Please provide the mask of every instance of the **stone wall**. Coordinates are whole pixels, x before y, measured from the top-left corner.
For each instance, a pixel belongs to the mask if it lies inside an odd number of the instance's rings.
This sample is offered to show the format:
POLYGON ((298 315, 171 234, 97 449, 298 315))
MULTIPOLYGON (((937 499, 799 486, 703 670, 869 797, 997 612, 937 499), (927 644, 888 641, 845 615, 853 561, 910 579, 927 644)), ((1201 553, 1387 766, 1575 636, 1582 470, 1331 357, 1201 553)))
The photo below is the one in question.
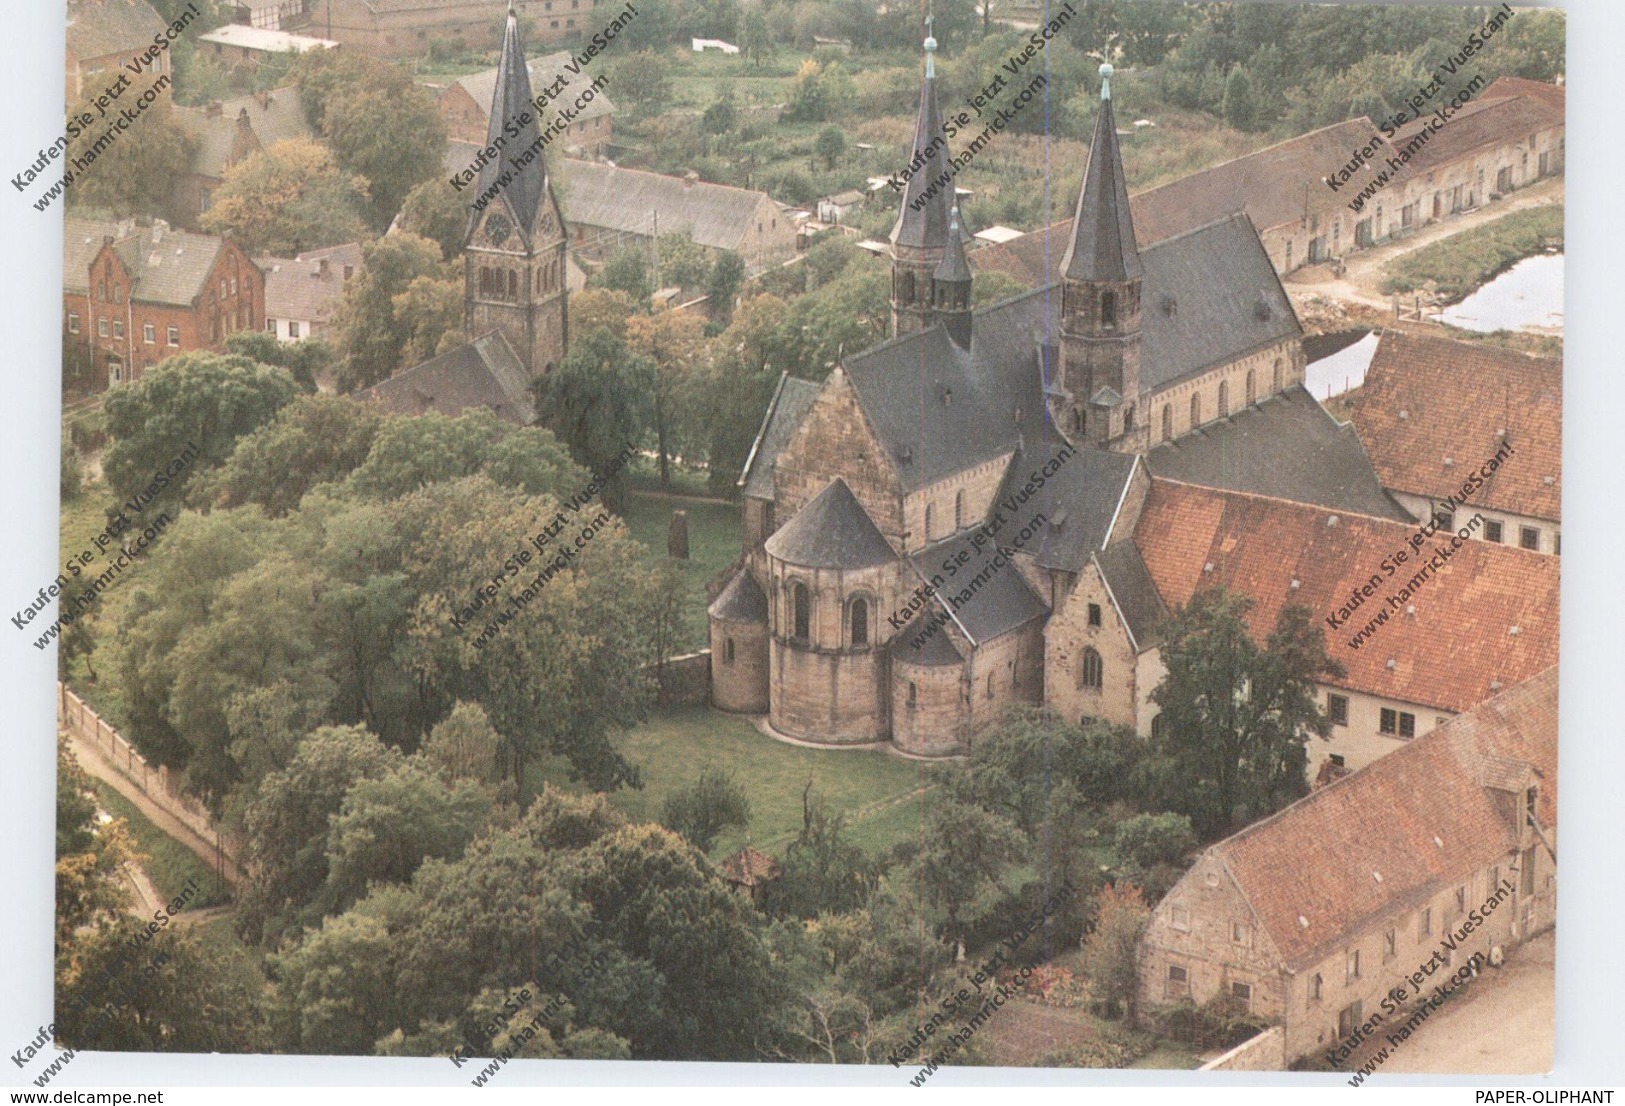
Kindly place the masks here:
POLYGON ((710 624, 711 656, 717 658, 712 674, 713 705, 721 710, 740 713, 763 713, 769 709, 768 631, 765 623, 739 623, 711 619, 710 624))
POLYGON ((1130 644, 1129 635, 1102 580, 1098 567, 1091 561, 1080 574, 1076 585, 1050 620, 1045 630, 1045 683, 1047 703, 1069 723, 1087 715, 1130 726, 1136 725, 1136 655, 1130 644), (1097 690, 1079 685, 1085 649, 1093 648, 1102 656, 1103 686, 1097 690), (1090 604, 1100 609, 1101 626, 1089 626, 1090 604))
POLYGON ((710 701, 711 669, 712 651, 708 649, 671 658, 658 668, 659 682, 657 700, 660 705, 690 704, 703 705, 710 701))
POLYGON ((795 433, 779 455, 775 465, 776 515, 781 527, 836 477, 842 477, 873 522, 895 548, 902 548, 905 525, 902 513, 902 493, 888 456, 870 429, 855 392, 841 368, 835 368, 795 433))
POLYGON ((1284 1052, 1285 1034, 1281 1026, 1272 1026, 1254 1037, 1233 1048, 1221 1056, 1201 1066, 1200 1071, 1283 1071, 1286 1067, 1284 1052))

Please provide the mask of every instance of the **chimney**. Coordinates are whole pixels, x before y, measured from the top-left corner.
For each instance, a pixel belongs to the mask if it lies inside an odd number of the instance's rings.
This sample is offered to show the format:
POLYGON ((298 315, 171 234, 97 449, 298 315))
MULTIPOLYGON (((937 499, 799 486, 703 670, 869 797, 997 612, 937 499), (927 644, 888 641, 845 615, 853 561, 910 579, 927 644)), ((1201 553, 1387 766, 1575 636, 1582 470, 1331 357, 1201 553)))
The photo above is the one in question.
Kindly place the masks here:
POLYGON ((330 267, 329 258, 319 258, 317 275, 319 279, 326 280, 330 277, 330 267))

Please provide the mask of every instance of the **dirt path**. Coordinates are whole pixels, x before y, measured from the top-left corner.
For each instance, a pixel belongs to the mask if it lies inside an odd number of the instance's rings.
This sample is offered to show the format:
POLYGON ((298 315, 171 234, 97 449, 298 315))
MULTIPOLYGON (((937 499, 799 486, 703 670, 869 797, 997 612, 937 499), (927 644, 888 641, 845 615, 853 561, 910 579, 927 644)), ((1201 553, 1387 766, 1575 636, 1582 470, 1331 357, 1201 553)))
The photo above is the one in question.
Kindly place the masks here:
POLYGON ((1345 260, 1345 271, 1343 277, 1301 281, 1288 277, 1287 288, 1294 292, 1311 292, 1368 305, 1387 311, 1391 309, 1389 297, 1380 290, 1392 260, 1439 241, 1483 226, 1516 211, 1564 203, 1564 177, 1558 176, 1543 180, 1472 212, 1448 218, 1428 225, 1401 240, 1353 252, 1345 260))
MULTIPOLYGON (((217 853, 214 842, 209 841, 157 805, 128 779, 105 763, 100 752, 88 743, 72 735, 68 735, 79 763, 87 772, 107 783, 139 808, 142 813, 167 834, 190 849, 212 870, 216 869, 217 853)), ((229 857, 220 856, 217 862, 223 866, 225 880, 234 887, 242 880, 241 873, 229 857)))

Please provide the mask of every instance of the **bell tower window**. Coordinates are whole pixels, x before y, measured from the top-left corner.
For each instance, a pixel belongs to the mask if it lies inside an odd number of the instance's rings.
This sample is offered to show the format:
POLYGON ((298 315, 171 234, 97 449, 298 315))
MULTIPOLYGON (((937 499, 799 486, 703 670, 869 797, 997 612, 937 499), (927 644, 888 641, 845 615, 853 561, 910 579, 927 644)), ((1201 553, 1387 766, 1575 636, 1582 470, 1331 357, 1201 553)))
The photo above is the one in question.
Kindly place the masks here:
POLYGON ((868 614, 868 604, 865 599, 859 598, 852 601, 849 615, 851 644, 855 647, 869 645, 868 614))
POLYGON ((1101 293, 1100 308, 1101 328, 1108 331, 1116 329, 1117 302, 1115 292, 1108 290, 1101 293))

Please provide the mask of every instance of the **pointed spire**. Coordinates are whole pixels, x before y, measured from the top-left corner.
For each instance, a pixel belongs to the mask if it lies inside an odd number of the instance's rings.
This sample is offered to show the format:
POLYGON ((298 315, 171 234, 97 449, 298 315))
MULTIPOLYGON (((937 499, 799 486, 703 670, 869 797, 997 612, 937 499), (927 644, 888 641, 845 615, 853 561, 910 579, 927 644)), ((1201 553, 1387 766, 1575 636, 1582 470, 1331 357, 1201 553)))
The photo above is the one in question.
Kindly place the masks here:
POLYGON ((957 201, 952 207, 946 245, 943 256, 933 273, 933 292, 936 317, 944 326, 955 345, 964 350, 970 349, 973 330, 973 320, 971 306, 972 274, 966 260, 957 201))
POLYGON ((934 279, 939 283, 970 283, 972 275, 966 259, 958 204, 956 200, 951 207, 949 226, 944 254, 934 273, 934 279))
POLYGON ((484 193, 506 173, 509 182, 500 189, 498 200, 507 203, 526 235, 530 235, 536 214, 547 191, 546 167, 539 154, 532 154, 530 162, 521 168, 515 160, 536 145, 540 132, 514 2, 509 0, 506 26, 490 112, 486 146, 495 145, 497 137, 505 137, 505 143, 500 157, 486 164, 481 170, 476 194, 484 193), (507 135, 503 128, 527 112, 531 121, 519 127, 517 135, 507 135))
POLYGON ((940 248, 945 240, 954 188, 947 176, 949 167, 935 82, 934 59, 937 43, 930 33, 929 16, 924 47, 927 62, 908 166, 912 174, 905 189, 898 219, 889 236, 892 244, 918 248, 940 248), (932 184, 937 185, 932 195, 925 199, 926 193, 932 184))
POLYGON ((1072 237, 1062 261, 1062 273, 1067 280, 1114 281, 1140 278, 1142 271, 1135 238, 1109 86, 1112 66, 1101 64, 1102 96, 1074 221, 1072 237))

